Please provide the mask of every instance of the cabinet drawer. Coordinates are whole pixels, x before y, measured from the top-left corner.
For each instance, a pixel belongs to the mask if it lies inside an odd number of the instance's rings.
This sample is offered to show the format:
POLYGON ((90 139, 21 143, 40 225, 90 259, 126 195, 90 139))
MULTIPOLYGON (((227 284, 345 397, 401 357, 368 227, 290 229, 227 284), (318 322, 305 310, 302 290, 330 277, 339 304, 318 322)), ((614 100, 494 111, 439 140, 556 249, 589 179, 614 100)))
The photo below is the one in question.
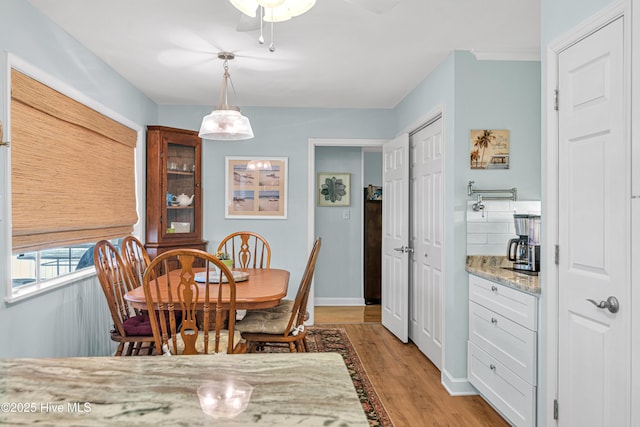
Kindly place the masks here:
POLYGON ((472 342, 468 342, 468 378, 470 383, 474 385, 483 396, 487 400, 504 416, 515 426, 535 426, 536 387, 527 383, 487 353, 475 346, 472 342))
POLYGON ((537 331, 537 298, 534 296, 485 279, 474 275, 469 274, 469 299, 533 331, 537 331))
POLYGON ((537 343, 537 333, 526 328, 474 302, 469 303, 469 340, 510 369, 516 374, 530 384, 536 385, 536 365, 537 343))

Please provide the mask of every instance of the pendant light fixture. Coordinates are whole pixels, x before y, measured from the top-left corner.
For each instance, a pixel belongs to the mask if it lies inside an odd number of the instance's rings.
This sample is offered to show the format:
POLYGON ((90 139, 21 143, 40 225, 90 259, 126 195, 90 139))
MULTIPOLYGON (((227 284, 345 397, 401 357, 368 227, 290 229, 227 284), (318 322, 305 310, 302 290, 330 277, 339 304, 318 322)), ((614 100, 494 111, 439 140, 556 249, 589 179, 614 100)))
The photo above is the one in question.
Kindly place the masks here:
POLYGON ((301 15, 311 9, 315 4, 317 0, 229 0, 231 4, 247 16, 254 18, 257 16, 258 7, 260 11, 260 25, 261 33, 258 40, 261 45, 265 42, 262 36, 262 30, 263 22, 267 22, 271 23, 271 41, 269 47, 270 52, 275 52, 275 47, 273 37, 273 23, 286 21, 294 17, 301 15))
POLYGON ((253 138, 254 136, 249 120, 246 116, 242 115, 239 108, 228 104, 228 84, 230 79, 230 75, 228 71, 228 61, 234 59, 234 53, 222 52, 218 54, 218 58, 224 60, 223 66, 224 70, 223 79, 219 103, 210 114, 203 118, 199 133, 199 137, 204 139, 219 140, 244 140, 253 138))

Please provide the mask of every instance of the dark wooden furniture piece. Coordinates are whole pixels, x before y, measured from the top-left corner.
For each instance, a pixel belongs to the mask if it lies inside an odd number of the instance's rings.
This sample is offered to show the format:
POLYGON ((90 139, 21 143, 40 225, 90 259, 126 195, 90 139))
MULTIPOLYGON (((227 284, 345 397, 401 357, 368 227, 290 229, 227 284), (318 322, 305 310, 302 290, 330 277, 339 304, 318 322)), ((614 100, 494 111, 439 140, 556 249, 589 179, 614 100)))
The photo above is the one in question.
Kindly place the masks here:
MULTIPOLYGON (((290 274, 288 271, 279 269, 233 269, 234 272, 244 273, 248 274, 247 281, 240 281, 236 280, 236 309, 252 309, 267 308, 277 306, 283 298, 287 295, 288 285, 290 274)), ((148 309, 143 288, 140 287, 126 293, 124 297, 133 307, 144 310, 148 309)), ((180 269, 170 271, 168 275, 171 279, 172 286, 177 286, 179 282, 180 269)), ((193 270, 196 273, 203 271, 202 267, 193 270)), ((152 297, 155 297, 155 291, 152 291, 152 297)), ((205 302, 200 300, 199 305, 205 302)), ((204 284, 199 285, 204 289, 204 284)), ((165 293, 160 296, 165 298, 165 293)), ((216 287, 219 285, 212 285, 216 287)))
POLYGON ((321 238, 316 238, 294 301, 284 300, 277 306, 272 308, 256 310, 248 310, 244 318, 236 323, 236 327, 246 341, 247 352, 253 352, 266 346, 283 346, 288 347, 290 352, 308 352, 308 347, 306 341, 306 331, 303 322, 308 319, 307 304, 317 258, 321 245, 321 238))
POLYGON ((381 269, 382 247, 382 200, 368 200, 367 196, 368 192, 367 187, 364 190, 364 264, 363 268, 365 304, 380 304, 381 300, 381 269))
POLYGON ((111 331, 111 339, 119 343, 115 356, 121 356, 126 347, 125 355, 137 355, 145 344, 149 355, 152 351, 154 342, 149 316, 138 309, 132 307, 124 297, 125 293, 136 288, 138 284, 131 271, 123 261, 115 246, 108 241, 103 240, 95 244, 94 251, 94 265, 110 311, 114 325, 111 331))
MULTIPOLYGON (((145 247, 151 260, 167 250, 192 248, 206 251, 207 242, 202 239, 202 199, 201 176, 201 140, 195 131, 159 126, 147 126, 147 165, 146 200, 146 242, 145 247), (180 204, 176 198, 180 198, 180 204)), ((176 264, 171 264, 170 268, 177 268, 176 264)))
POLYGON ((228 312, 235 313, 236 295, 236 284, 232 272, 216 257, 206 252, 194 249, 176 249, 161 253, 150 264, 143 277, 143 286, 148 313, 157 313, 157 316, 150 316, 155 345, 159 355, 185 355, 225 353, 229 354, 245 352, 239 333, 235 333, 235 316, 227 316, 228 312), (177 275, 164 275, 164 271, 169 271, 169 261, 179 266, 177 275))
POLYGON ((217 251, 227 253, 232 257, 234 268, 270 268, 271 250, 269 245, 264 237, 257 233, 248 231, 239 231, 231 234, 225 237, 218 246, 217 251))

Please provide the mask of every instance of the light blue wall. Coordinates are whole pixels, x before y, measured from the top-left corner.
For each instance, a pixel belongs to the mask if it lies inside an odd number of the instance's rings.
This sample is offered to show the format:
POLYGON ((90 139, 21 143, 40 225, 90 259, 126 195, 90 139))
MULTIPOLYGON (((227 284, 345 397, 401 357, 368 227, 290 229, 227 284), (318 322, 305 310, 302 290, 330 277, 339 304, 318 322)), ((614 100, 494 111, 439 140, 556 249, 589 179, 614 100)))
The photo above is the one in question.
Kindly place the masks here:
MULTIPOLYGON (((0 50, 12 53, 131 121, 142 126, 157 120, 157 108, 153 103, 86 49, 33 8, 26 0, 1 0, 0 5, 0 50)), ((99 284, 95 278, 89 278, 18 303, 9 304, 0 301, 0 357, 53 357, 110 354, 114 350, 108 335, 110 319, 99 284)), ((0 295, 6 295, 5 273, 8 269, 9 256, 4 245, 8 238, 5 232, 6 223, 0 220, 0 295)), ((2 166, 0 176, 0 201, 9 199, 2 193, 6 187, 5 174, 6 149, 0 149, 0 162, 2 166)), ((5 118, 4 103, 0 101, 0 117, 5 118)))
POLYGON ((362 159, 360 147, 316 147, 316 173, 346 172, 351 174, 350 181, 351 205, 347 207, 315 207, 315 225, 316 235, 322 237, 322 244, 321 255, 318 259, 314 281, 316 299, 321 298, 356 300, 362 305, 363 301, 362 274, 362 184, 362 159), (343 213, 349 211, 350 219, 343 219, 343 213))
MULTIPOLYGON (((308 255, 307 241, 307 193, 308 179, 316 179, 308 176, 308 138, 354 138, 387 139, 394 135, 394 118, 391 110, 363 110, 255 108, 242 108, 242 112, 249 118, 256 138, 245 141, 203 141, 203 165, 204 239, 209 241, 209 250, 215 249, 224 236, 236 230, 253 230, 263 235, 269 240, 272 250, 272 266, 288 269, 291 273, 289 296, 294 296, 303 272, 308 255), (289 164, 288 195, 288 216, 287 220, 243 219, 224 219, 224 162, 225 156, 287 156, 289 164)), ((210 112, 211 107, 182 107, 160 106, 159 122, 164 125, 197 130, 204 115, 210 112)), ((324 240, 317 264, 321 264, 328 250, 324 237, 317 233, 324 240)), ((317 287, 316 292, 325 292, 317 287)))
POLYGON ((365 151, 363 154, 363 166, 364 170, 363 175, 363 187, 370 185, 382 187, 382 153, 378 151, 379 152, 369 152, 365 151))
POLYGON ((457 171, 456 190, 465 190, 469 180, 475 180, 475 188, 506 188, 517 187, 518 200, 540 200, 541 193, 540 176, 541 159, 540 98, 540 63, 536 61, 477 61, 470 52, 457 51, 456 56, 456 121, 455 126, 457 151, 456 156, 457 171), (470 138, 469 133, 473 129, 508 129, 510 133, 510 170, 470 170, 469 163, 470 138))

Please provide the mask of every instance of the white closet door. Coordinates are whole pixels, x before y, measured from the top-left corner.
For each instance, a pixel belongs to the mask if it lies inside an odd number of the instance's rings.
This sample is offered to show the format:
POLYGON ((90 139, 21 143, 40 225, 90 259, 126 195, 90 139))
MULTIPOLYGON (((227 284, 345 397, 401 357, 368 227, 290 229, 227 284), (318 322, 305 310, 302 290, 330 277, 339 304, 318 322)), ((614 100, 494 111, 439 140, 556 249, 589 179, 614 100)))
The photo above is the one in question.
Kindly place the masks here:
POLYGON ((630 195, 629 146, 624 128, 623 18, 620 18, 570 47, 559 54, 559 177, 558 188, 559 216, 558 220, 559 244, 558 286, 559 290, 558 382, 559 426, 630 426, 630 258, 630 195), (615 313, 606 308, 599 308, 587 300, 605 301, 610 297, 618 298, 620 309, 615 313))
POLYGON ((407 251, 409 238, 409 187, 409 151, 408 134, 402 134, 395 139, 383 145, 383 192, 382 237, 382 287, 381 292, 382 324, 403 342, 408 342, 408 257, 407 251))
POLYGON ((443 304, 444 280, 442 268, 442 258, 444 233, 443 216, 443 150, 442 119, 440 118, 411 136, 411 247, 415 250, 409 254, 410 264, 410 314, 409 337, 439 370, 442 364, 443 304))

